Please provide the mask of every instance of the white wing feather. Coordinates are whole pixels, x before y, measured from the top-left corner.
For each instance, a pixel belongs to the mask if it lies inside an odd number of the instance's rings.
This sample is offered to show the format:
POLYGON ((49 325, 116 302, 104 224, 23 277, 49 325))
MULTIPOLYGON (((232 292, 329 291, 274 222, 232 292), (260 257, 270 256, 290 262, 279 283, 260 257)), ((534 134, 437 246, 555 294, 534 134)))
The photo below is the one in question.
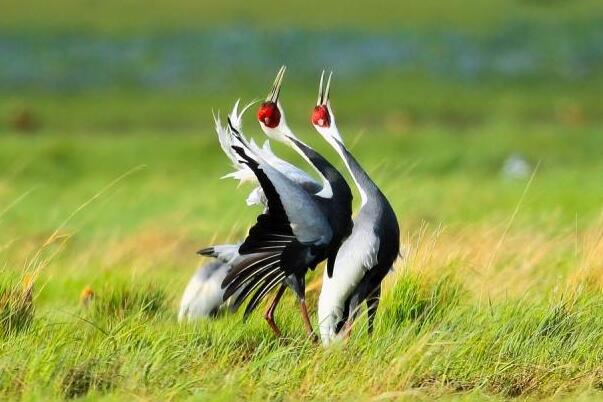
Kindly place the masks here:
MULTIPOLYGON (((320 183, 301 169, 286 161, 276 156, 273 151, 268 140, 266 140, 261 148, 256 143, 253 138, 247 140, 242 131, 242 120, 243 114, 256 102, 249 102, 239 113, 238 109, 239 105, 239 100, 237 100, 234 105, 229 117, 234 128, 239 132, 243 139, 249 143, 256 153, 261 154, 262 158, 272 165, 276 169, 295 182, 304 185, 319 187, 320 183)), ((236 153, 230 147, 230 152, 239 165, 236 153)), ((232 140, 229 139, 230 145, 232 145, 232 140)))

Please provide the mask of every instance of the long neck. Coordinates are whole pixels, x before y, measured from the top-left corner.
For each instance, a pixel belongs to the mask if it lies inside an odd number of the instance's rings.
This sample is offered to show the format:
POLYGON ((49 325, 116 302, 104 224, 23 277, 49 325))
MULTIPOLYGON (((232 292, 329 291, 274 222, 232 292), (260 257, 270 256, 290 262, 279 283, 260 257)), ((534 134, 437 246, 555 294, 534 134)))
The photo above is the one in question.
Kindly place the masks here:
POLYGON ((327 136, 327 141, 335 150, 340 156, 353 179, 361 197, 361 205, 364 206, 369 201, 368 194, 377 193, 381 192, 366 172, 360 165, 354 157, 347 149, 342 142, 331 136, 327 136))
POLYGON ((317 195, 326 198, 332 197, 333 191, 331 184, 327 176, 331 172, 327 170, 329 166, 334 169, 334 167, 328 163, 325 159, 296 137, 287 127, 284 131, 286 136, 289 140, 291 146, 307 163, 311 165, 320 177, 322 184, 322 190, 317 195))
POLYGON ((332 164, 316 151, 298 139, 292 138, 290 139, 294 146, 315 168, 324 179, 326 183, 322 190, 317 195, 325 197, 333 197, 333 188, 337 189, 340 194, 344 197, 348 196, 351 197, 351 192, 343 176, 332 164))

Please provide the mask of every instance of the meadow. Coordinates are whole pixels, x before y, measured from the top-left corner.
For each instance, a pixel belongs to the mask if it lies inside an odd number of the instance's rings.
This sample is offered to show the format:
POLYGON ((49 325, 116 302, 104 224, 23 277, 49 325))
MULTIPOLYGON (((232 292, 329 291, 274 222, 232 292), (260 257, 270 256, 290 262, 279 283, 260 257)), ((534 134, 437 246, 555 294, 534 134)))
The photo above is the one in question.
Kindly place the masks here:
MULTIPOLYGON (((445 2, 445 22, 440 26, 429 3, 411 1, 403 11, 408 23, 400 30, 396 15, 378 7, 343 9, 327 3, 321 11, 296 5, 299 15, 272 4, 239 6, 227 1, 221 9, 180 2, 136 13, 137 2, 126 2, 123 9, 63 0, 53 6, 41 1, 33 9, 8 0, 0 14, 0 50, 11 56, 0 60, 0 399, 12 400, 344 400, 506 400, 510 399, 603 400, 603 115, 599 2, 516 2, 508 8, 501 2, 445 2), (181 325, 176 320, 179 298, 192 273, 205 261, 194 253, 204 246, 242 239, 259 211, 243 205, 248 189, 218 178, 230 171, 212 130, 211 111, 227 111, 238 96, 247 101, 264 96, 274 72, 283 61, 290 65, 281 96, 289 122, 299 136, 335 161, 336 156, 308 124, 321 65, 336 64, 332 97, 337 120, 348 145, 389 197, 401 223, 404 255, 387 279, 374 337, 367 337, 364 315, 347 342, 325 349, 305 339, 293 296, 288 293, 275 315, 285 337, 276 340, 259 312, 243 323, 241 313, 181 325), (306 62, 305 54, 323 35, 347 50, 306 62), (404 52, 391 56, 399 41, 423 58, 411 64, 404 52), (214 27, 240 30, 223 44, 220 35, 206 33, 214 27), (249 63, 219 65, 250 45, 243 58, 249 63), (515 60, 515 65, 489 61, 498 51, 515 60), (509 170, 509 160, 525 163, 520 171, 509 170), (375 54, 386 67, 359 58, 375 54), (93 289, 94 300, 80 300, 84 290, 93 289), (285 33, 285 44, 271 36, 275 33, 285 33), (205 50, 218 59, 205 64, 205 50), (370 49, 381 44, 387 55, 370 49), (548 58, 548 49, 564 48, 548 58), (457 52, 441 54, 450 44, 457 52)), ((320 284, 320 269, 308 279, 308 297, 313 321, 320 284)), ((251 112, 244 121, 247 134, 262 139, 251 112)), ((304 162, 276 143, 276 152, 303 166, 304 162)))
MULTIPOLYGON (((444 394, 457 397, 582 395, 587 399, 600 396, 603 322, 601 217, 602 181, 601 138, 594 129, 541 127, 527 138, 503 127, 482 128, 471 134, 451 134, 437 128, 421 127, 407 135, 383 134, 352 136, 353 147, 393 201, 403 226, 403 242, 407 255, 389 279, 375 337, 367 338, 361 321, 348 344, 325 350, 306 341, 291 298, 277 314, 287 339, 275 340, 259 314, 244 325, 239 314, 192 325, 178 325, 175 319, 178 297, 199 259, 194 252, 208 243, 240 239, 256 213, 242 206, 245 191, 217 178, 229 168, 212 135, 199 133, 72 136, 53 135, 33 137, 6 133, 2 138, 2 247, 4 289, 18 287, 23 270, 40 272, 35 282, 33 321, 2 336, 2 391, 5 397, 41 398, 82 396, 105 399, 137 396, 143 398, 275 398, 346 399, 424 397, 444 394), (500 167, 510 153, 522 153, 537 169, 533 176, 515 180, 502 176, 500 167), (89 285, 98 295, 89 309, 79 305, 79 293, 89 285)), ((315 134, 307 131, 302 135, 326 151, 315 134)), ((319 287, 313 280, 309 297, 314 303, 319 287)))

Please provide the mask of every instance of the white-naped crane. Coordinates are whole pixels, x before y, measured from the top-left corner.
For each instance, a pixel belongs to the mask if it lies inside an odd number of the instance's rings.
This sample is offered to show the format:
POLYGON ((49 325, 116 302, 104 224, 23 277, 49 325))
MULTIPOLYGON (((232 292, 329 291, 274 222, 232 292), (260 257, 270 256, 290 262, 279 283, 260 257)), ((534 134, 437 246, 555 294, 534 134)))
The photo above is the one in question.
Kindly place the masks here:
POLYGON ((232 268, 232 263, 237 261, 240 257, 238 253, 239 244, 220 245, 211 248, 211 250, 203 250, 205 254, 216 259, 205 264, 198 269, 190 280, 186 287, 181 300, 178 316, 178 321, 191 321, 201 318, 213 317, 217 315, 219 311, 229 307, 231 299, 223 300, 224 290, 221 286, 223 280, 228 272, 232 268))
POLYGON ((286 143, 300 153, 317 171, 322 181, 320 188, 312 190, 292 180, 272 165, 265 151, 249 141, 230 123, 230 128, 233 140, 239 144, 231 146, 239 156, 239 162, 249 167, 257 177, 267 201, 267 208, 258 218, 239 250, 240 255, 262 255, 253 261, 235 264, 223 282, 226 291, 223 297, 228 298, 235 292, 240 292, 234 303, 235 309, 251 295, 244 316, 248 316, 272 289, 279 287, 274 299, 264 316, 276 336, 281 336, 280 331, 274 320, 274 312, 287 286, 293 290, 299 300, 301 313, 308 336, 314 336, 305 301, 305 274, 326 258, 332 267, 338 248, 351 231, 351 211, 352 193, 343 176, 321 155, 295 137, 285 123, 283 110, 278 102, 284 67, 279 72, 267 101, 263 103, 258 114, 258 120, 267 127, 271 137, 286 143), (275 113, 267 121, 262 110, 268 107, 275 113))
POLYGON ((386 197, 344 145, 343 140, 337 128, 329 98, 329 94, 332 72, 323 90, 324 72, 321 77, 318 100, 311 117, 312 124, 323 138, 332 146, 342 159, 354 181, 361 198, 361 208, 355 217, 351 234, 342 243, 337 254, 332 271, 325 269, 318 307, 319 328, 322 344, 329 344, 341 334, 349 332, 362 302, 367 303, 368 331, 372 333, 374 319, 379 303, 381 291, 381 282, 391 269, 400 252, 400 229, 395 213, 386 197))

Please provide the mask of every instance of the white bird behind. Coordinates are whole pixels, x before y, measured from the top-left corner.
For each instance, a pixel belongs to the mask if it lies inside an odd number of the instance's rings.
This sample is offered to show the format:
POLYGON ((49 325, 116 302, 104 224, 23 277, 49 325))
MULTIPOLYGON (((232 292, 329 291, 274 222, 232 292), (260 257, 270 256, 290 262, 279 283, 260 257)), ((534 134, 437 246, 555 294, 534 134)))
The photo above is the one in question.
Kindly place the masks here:
MULTIPOLYGON (((212 248, 212 255, 216 260, 205 264, 199 268, 190 280, 185 290, 181 300, 178 317, 178 321, 190 321, 201 318, 206 318, 215 316, 221 309, 227 308, 232 297, 228 301, 223 301, 223 296, 225 291, 222 287, 222 282, 231 268, 231 264, 237 260, 239 256, 238 251, 240 244, 235 244, 231 245, 226 245, 216 246, 212 248)), ((233 297, 237 297, 236 293, 233 297)))
POLYGON ((224 291, 221 287, 221 283, 231 266, 219 261, 212 261, 199 268, 189 282, 184 292, 180 305, 178 317, 178 321, 190 321, 201 318, 205 318, 215 316, 218 312, 223 303, 223 297, 224 291))

